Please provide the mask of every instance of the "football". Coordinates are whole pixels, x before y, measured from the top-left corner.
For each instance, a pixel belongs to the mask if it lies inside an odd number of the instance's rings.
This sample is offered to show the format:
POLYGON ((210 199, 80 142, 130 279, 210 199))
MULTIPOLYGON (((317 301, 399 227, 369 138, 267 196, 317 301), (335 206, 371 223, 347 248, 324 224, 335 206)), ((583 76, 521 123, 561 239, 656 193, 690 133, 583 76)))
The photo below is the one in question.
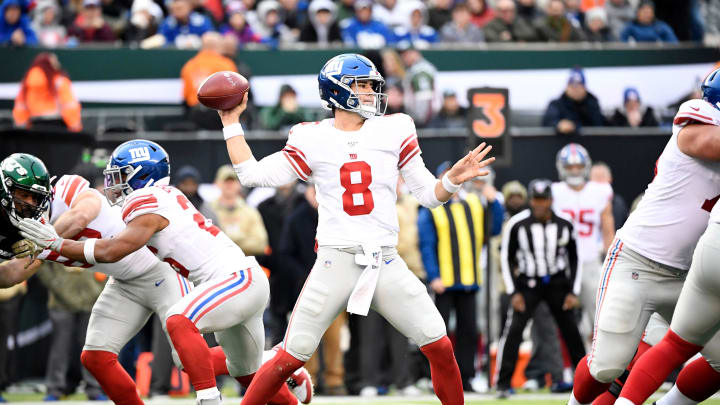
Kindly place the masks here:
POLYGON ((221 71, 213 74, 204 80, 198 89, 197 94, 199 102, 209 108, 219 110, 228 110, 233 108, 241 103, 245 94, 249 88, 249 84, 248 80, 238 73, 230 71, 221 71))

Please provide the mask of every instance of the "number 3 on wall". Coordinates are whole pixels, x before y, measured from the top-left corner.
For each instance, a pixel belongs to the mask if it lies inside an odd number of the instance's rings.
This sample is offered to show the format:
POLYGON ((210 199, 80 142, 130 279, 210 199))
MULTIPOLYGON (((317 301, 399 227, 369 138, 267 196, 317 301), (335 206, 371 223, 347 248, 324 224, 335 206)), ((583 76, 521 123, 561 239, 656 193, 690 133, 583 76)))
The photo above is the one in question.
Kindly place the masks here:
POLYGON ((476 93, 472 95, 472 101, 473 107, 482 109, 484 115, 487 120, 481 119, 475 119, 471 122, 474 135, 486 138, 494 138, 499 137, 505 132, 506 126, 506 121, 502 111, 506 104, 506 99, 503 94, 495 93, 476 93))
POLYGON ((374 202, 372 194, 369 189, 372 179, 371 167, 365 161, 355 161, 343 164, 340 168, 340 182, 345 191, 342 195, 343 209, 346 213, 352 216, 365 215, 370 213, 374 208, 374 202))

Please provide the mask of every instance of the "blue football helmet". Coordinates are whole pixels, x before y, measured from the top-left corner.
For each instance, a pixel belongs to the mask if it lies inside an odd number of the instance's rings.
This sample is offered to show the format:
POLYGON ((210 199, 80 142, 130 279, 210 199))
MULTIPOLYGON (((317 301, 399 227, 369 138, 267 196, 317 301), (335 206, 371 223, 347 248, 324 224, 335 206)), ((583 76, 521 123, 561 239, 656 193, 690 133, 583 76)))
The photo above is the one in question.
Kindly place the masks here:
POLYGON ((111 205, 121 205, 126 197, 135 190, 154 185, 169 185, 170 166, 168 154, 161 146, 154 142, 146 140, 132 140, 119 145, 113 152, 103 173, 105 177, 105 186, 104 190, 106 197, 111 205))
POLYGON ((715 107, 720 109, 720 67, 714 70, 706 77, 701 86, 703 96, 703 100, 707 101, 715 107))
POLYGON ((565 182, 571 186, 582 186, 589 178, 592 162, 588 151, 582 146, 575 143, 570 143, 563 147, 558 153, 556 159, 556 166, 560 180, 565 182), (570 166, 580 166, 580 169, 570 166))
POLYGON ((329 60, 323 67, 318 76, 319 93, 324 108, 330 110, 337 108, 357 113, 366 119, 384 114, 387 107, 387 94, 382 93, 382 87, 386 82, 377 70, 374 64, 367 58, 358 54, 341 54, 329 60), (352 88, 353 83, 358 80, 371 80, 373 93, 356 93, 352 88), (358 96, 362 94, 370 94, 375 97, 373 105, 363 104, 358 96))

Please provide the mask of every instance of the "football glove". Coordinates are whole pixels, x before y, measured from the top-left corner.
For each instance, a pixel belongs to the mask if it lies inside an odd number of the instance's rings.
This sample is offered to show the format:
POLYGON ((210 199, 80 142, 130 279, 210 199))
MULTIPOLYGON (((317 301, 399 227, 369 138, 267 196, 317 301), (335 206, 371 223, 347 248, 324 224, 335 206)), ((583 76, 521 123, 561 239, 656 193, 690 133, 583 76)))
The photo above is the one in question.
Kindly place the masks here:
POLYGON ((12 244, 12 250, 15 258, 20 258, 29 257, 34 258, 37 252, 43 250, 38 248, 37 244, 33 241, 29 239, 23 239, 12 244))
POLYGON ((53 226, 49 224, 45 224, 37 220, 29 218, 23 218, 20 222, 18 226, 21 230, 20 234, 24 237, 33 241, 39 246, 43 248, 59 252, 63 242, 63 239, 59 237, 53 226))

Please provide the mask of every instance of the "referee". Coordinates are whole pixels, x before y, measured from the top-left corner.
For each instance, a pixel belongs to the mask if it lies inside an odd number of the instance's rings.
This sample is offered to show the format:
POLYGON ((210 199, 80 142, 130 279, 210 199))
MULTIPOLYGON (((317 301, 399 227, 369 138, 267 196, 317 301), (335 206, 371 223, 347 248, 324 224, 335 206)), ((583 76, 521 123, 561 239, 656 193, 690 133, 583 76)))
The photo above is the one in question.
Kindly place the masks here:
POLYGON ((524 328, 542 299, 547 303, 567 345, 573 364, 577 364, 585 354, 584 346, 576 324, 572 309, 577 307, 581 276, 572 224, 568 221, 557 216, 552 210, 551 180, 540 179, 531 181, 528 189, 530 207, 510 218, 503 232, 501 250, 501 266, 507 293, 511 295, 510 323, 506 324, 500 343, 497 362, 500 366, 497 383, 497 390, 499 398, 507 398, 511 392, 510 382, 514 371, 524 328))

